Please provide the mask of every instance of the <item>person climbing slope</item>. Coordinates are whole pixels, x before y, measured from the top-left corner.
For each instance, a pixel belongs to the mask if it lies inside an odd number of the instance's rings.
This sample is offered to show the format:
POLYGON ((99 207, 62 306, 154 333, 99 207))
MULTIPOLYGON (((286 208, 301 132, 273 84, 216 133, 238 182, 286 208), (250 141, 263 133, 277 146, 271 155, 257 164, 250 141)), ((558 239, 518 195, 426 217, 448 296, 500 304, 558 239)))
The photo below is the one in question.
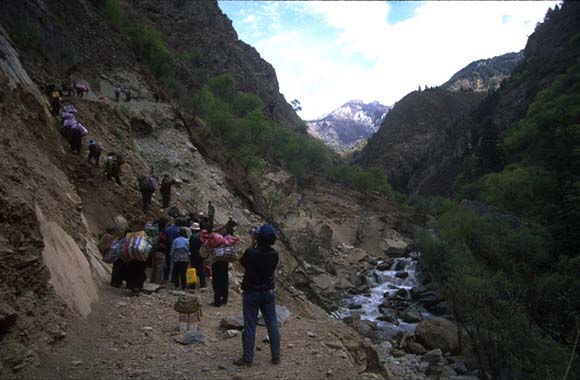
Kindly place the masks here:
POLYGON ((271 351, 271 363, 280 364, 280 336, 276 313, 275 290, 275 272, 279 259, 277 251, 272 247, 276 241, 276 232, 273 226, 269 224, 264 224, 256 231, 252 233, 252 247, 247 249, 240 259, 240 263, 245 270, 244 277, 242 282, 243 300, 244 330, 242 336, 243 356, 233 363, 239 366, 251 366, 254 358, 256 326, 258 319, 258 310, 262 313, 267 328, 271 351))
POLYGON ((208 213, 207 215, 212 226, 214 225, 215 208, 210 200, 209 202, 208 200, 208 213))
POLYGON ((88 162, 91 163, 94 159, 97 169, 99 166, 99 162, 102 152, 104 148, 102 144, 97 142, 93 140, 89 140, 89 149, 88 162))
POLYGON ((82 147, 83 137, 87 135, 88 133, 87 129, 79 122, 74 123, 69 132, 69 142, 72 153, 76 154, 80 154, 82 147))
POLYGON ((116 183, 120 186, 122 185, 120 180, 121 168, 124 163, 124 159, 123 156, 114 152, 109 152, 105 164, 104 173, 108 181, 109 180, 115 179, 116 183))
POLYGON ((139 188, 142 195, 143 209, 144 212, 148 212, 151 204, 152 198, 153 193, 154 193, 157 186, 157 181, 154 176, 151 174, 141 178, 139 182, 139 188))
POLYGON ((166 209, 170 207, 171 195, 171 186, 177 183, 175 179, 170 178, 169 174, 165 174, 162 180, 160 187, 160 191, 162 198, 162 209, 166 209))

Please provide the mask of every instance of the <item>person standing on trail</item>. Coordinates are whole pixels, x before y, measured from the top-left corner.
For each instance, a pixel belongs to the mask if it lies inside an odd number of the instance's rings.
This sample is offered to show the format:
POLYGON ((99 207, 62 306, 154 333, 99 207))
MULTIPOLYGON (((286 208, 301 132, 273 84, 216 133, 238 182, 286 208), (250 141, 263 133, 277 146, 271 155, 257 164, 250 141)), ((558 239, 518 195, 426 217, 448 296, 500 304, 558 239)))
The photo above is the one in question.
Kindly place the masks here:
POLYGON ((171 195, 171 186, 177 183, 175 179, 170 178, 169 174, 165 174, 162 180, 162 182, 160 186, 160 191, 162 198, 162 209, 166 209, 170 207, 171 195))
POLYGON ((233 220, 233 216, 231 215, 230 214, 228 221, 225 226, 225 234, 228 235, 234 236, 235 234, 235 228, 238 224, 233 220))
POLYGON ((175 222, 165 228, 164 244, 166 248, 165 251, 166 255, 165 258, 164 281, 168 281, 172 278, 171 274, 172 270, 171 265, 171 249, 173 241, 179 236, 180 230, 179 226, 177 226, 175 222))
POLYGON ((227 304, 228 300, 229 286, 229 263, 226 261, 216 261, 211 264, 212 278, 212 285, 214 293, 214 301, 211 305, 215 307, 219 307, 227 304))
POLYGON ((82 124, 77 122, 78 123, 74 123, 69 133, 69 142, 72 153, 79 155, 82 149, 82 144, 83 138, 88 132, 82 124))
POLYGON ((180 228, 179 235, 173 242, 171 248, 172 274, 172 279, 175 287, 177 290, 180 286, 183 291, 187 288, 186 274, 190 258, 190 248, 189 241, 187 238, 187 232, 184 228, 180 228))
POLYGON ((208 203, 208 216, 209 220, 212 225, 214 224, 215 208, 210 200, 208 203))
POLYGON ((204 265, 204 259, 200 255, 200 251, 202 244, 200 237, 200 227, 199 223, 193 223, 192 228, 193 235, 190 239, 190 249, 191 255, 190 259, 191 267, 196 269, 196 273, 199 280, 199 288, 206 288, 205 270, 204 265))
POLYGON ((151 204, 152 198, 153 193, 154 193, 157 186, 157 182, 154 176, 150 174, 140 179, 139 184, 139 188, 142 195, 143 209, 144 212, 148 212, 151 204))
POLYGON ((51 112, 54 117, 58 116, 60 112, 62 101, 61 94, 56 88, 51 94, 50 105, 51 103, 51 112))
POLYGON ((89 140, 89 149, 88 162, 91 163, 94 159, 97 169, 99 166, 99 161, 104 147, 101 143, 97 143, 97 142, 93 140, 89 140))
POLYGON ((244 277, 242 282, 243 300, 244 330, 242 336, 243 356, 233 363, 239 366, 251 366, 254 358, 256 326, 258 319, 258 310, 262 313, 267 328, 271 351, 271 363, 280 364, 280 337, 276 312, 275 291, 275 272, 279 259, 278 252, 272 247, 277 239, 275 228, 269 224, 264 224, 256 231, 252 233, 252 247, 247 249, 240 259, 240 263, 245 270, 244 277))

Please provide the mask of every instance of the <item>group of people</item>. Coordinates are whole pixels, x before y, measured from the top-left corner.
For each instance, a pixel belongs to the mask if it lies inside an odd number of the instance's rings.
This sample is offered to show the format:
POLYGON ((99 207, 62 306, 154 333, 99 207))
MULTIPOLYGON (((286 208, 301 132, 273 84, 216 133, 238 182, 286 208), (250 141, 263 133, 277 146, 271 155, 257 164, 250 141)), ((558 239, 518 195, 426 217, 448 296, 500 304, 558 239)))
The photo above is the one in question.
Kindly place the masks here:
MULTIPOLYGON (((186 278, 188 267, 195 268, 197 273, 197 288, 206 288, 206 275, 210 275, 214 293, 212 306, 219 307, 228 304, 229 282, 229 263, 225 261, 215 261, 211 263, 211 271, 206 266, 207 257, 203 257, 200 253, 203 243, 202 234, 214 230, 213 221, 207 216, 201 213, 195 217, 183 217, 170 221, 166 217, 144 226, 144 232, 152 242, 152 249, 147 261, 134 260, 127 262, 119 258, 113 264, 111 286, 120 287, 124 281, 133 294, 138 295, 143 288, 146 277, 146 268, 151 267, 150 282, 160 284, 172 282, 174 288, 185 290, 188 286, 186 278)), ((275 302, 275 272, 279 259, 277 251, 273 247, 277 239, 275 228, 269 224, 251 230, 251 245, 240 257, 239 262, 245 271, 242 283, 243 301, 244 330, 242 336, 243 356, 233 363, 239 366, 251 366, 254 358, 255 338, 259 310, 264 317, 270 342, 272 363, 276 364, 280 363, 280 339, 275 302)), ((99 248, 104 255, 114 241, 122 237, 143 233, 122 231, 111 226, 102 237, 99 243, 99 248)), ((234 234, 236 225, 231 216, 227 223, 215 230, 234 234)))

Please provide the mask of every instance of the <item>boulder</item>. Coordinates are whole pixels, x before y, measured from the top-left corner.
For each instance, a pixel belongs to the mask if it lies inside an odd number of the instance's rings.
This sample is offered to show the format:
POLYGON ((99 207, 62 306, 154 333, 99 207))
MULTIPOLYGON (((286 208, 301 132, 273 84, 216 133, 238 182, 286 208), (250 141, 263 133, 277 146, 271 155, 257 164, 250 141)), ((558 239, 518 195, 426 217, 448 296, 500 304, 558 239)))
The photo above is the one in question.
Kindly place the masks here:
POLYGON ((334 284, 334 279, 329 275, 325 273, 320 275, 316 276, 313 277, 313 286, 318 289, 322 291, 329 291, 333 290, 334 284))
POLYGON ((367 261, 367 263, 369 266, 376 267, 378 264, 378 259, 377 259, 373 257, 369 257, 367 261))
POLYGON ((424 320, 418 324, 415 333, 418 341, 428 349, 440 349, 444 352, 453 352, 457 350, 458 346, 457 328, 455 324, 445 319, 436 317, 424 320))
POLYGON ((389 236, 384 238, 381 242, 381 247, 386 255, 390 257, 402 257, 406 255, 408 251, 409 244, 400 237, 397 232, 389 236))
POLYGON ((398 260, 394 266, 394 270, 397 271, 404 271, 406 267, 406 261, 402 260, 399 261, 398 260))
POLYGON ((463 375, 463 374, 467 373, 467 368, 464 362, 456 362, 451 364, 450 364, 447 366, 451 368, 458 374, 463 375))
POLYGON ((409 323, 417 323, 422 321, 423 319, 421 312, 414 308, 415 307, 411 307, 407 309, 400 315, 400 317, 404 322, 409 323))
POLYGON ((242 330, 244 327, 244 321, 242 317, 224 317, 220 322, 220 327, 227 330, 242 330))
POLYGON ((358 310, 362 309, 363 305, 358 303, 354 303, 348 306, 349 311, 350 310, 358 310))
POLYGON ((420 344, 416 342, 410 341, 408 342, 407 343, 407 348, 409 352, 414 354, 417 355, 423 355, 427 353, 427 350, 420 344))

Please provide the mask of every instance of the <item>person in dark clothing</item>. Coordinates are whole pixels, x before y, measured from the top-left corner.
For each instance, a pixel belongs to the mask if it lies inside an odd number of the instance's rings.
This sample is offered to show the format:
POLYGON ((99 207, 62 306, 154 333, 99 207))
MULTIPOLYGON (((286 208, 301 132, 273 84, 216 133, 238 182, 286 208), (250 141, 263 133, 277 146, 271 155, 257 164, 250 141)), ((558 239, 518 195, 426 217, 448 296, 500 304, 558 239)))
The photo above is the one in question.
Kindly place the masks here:
MULTIPOLYGON (((126 267, 127 279, 127 289, 131 290, 134 295, 138 295, 140 291, 142 291, 144 283, 146 279, 146 275, 145 271, 146 267, 146 262, 142 261, 135 260, 128 262, 126 267)), ((121 261, 120 259, 116 261, 121 261)))
POLYGON ((61 99, 60 94, 58 91, 54 91, 50 102, 51 106, 51 111, 52 115, 56 117, 60 114, 61 104, 61 99))
POLYGON ((72 153, 79 155, 82 149, 82 145, 83 133, 81 129, 77 127, 78 128, 72 128, 70 132, 69 138, 69 142, 72 153))
POLYGON ((111 151, 107 156, 104 169, 105 177, 109 180, 115 179, 116 183, 120 186, 122 185, 120 179, 121 167, 124 162, 122 155, 119 155, 111 151))
POLYGON ((126 89, 125 92, 125 100, 126 102, 130 102, 131 100, 132 95, 130 91, 131 90, 126 89))
POLYGON ((167 247, 165 251, 166 255, 165 258, 164 281, 169 281, 171 273, 171 257, 170 252, 172 244, 174 239, 178 237, 180 230, 179 226, 174 224, 170 224, 165 230, 166 240, 167 247))
POLYGON ((275 272, 279 259, 278 253, 272 246, 276 240, 276 232, 272 225, 265 224, 252 234, 252 248, 248 248, 240 259, 240 263, 245 269, 244 277, 242 283, 243 299, 244 330, 242 335, 243 351, 243 356, 234 362, 235 365, 244 366, 251 366, 254 356, 256 327, 258 319, 258 311, 262 312, 269 336, 271 352, 271 360, 273 364, 280 364, 280 338, 276 313, 275 296, 275 272))
POLYGON ((89 149, 88 162, 91 163, 94 159, 97 169, 99 166, 99 162, 103 149, 103 145, 94 141, 95 140, 90 140, 89 143, 89 149))
POLYGON ((113 264, 112 268, 111 277, 111 283, 110 281, 111 286, 118 288, 122 286, 122 282, 127 280, 127 263, 120 259, 117 259, 113 264))
POLYGON ((190 239, 191 263, 191 267, 195 268, 198 279, 198 283, 200 288, 205 288, 206 286, 205 270, 204 265, 204 259, 200 255, 200 251, 202 244, 199 233, 200 231, 200 227, 198 223, 193 223, 192 228, 193 234, 190 239))
POLYGON ((217 261, 211 264, 212 272, 212 284, 214 295, 214 301, 212 305, 216 307, 222 306, 227 304, 228 299, 229 277, 229 263, 225 261, 217 261))
POLYGON ((175 184, 176 184, 176 180, 171 178, 168 174, 165 174, 163 178, 162 182, 160 186, 160 191, 162 198, 162 208, 165 209, 170 207, 171 195, 171 186, 175 184))
POLYGON ((230 235, 234 236, 235 234, 235 228, 238 224, 233 220, 233 216, 229 216, 229 219, 225 226, 225 231, 226 235, 230 235))
POLYGON ((214 224, 215 208, 210 200, 208 203, 208 215, 207 215, 212 225, 214 224))
POLYGON ((153 175, 149 175, 140 179, 139 184, 140 191, 142 195, 143 211, 148 212, 150 206, 152 201, 152 196, 157 186, 157 181, 153 175))

